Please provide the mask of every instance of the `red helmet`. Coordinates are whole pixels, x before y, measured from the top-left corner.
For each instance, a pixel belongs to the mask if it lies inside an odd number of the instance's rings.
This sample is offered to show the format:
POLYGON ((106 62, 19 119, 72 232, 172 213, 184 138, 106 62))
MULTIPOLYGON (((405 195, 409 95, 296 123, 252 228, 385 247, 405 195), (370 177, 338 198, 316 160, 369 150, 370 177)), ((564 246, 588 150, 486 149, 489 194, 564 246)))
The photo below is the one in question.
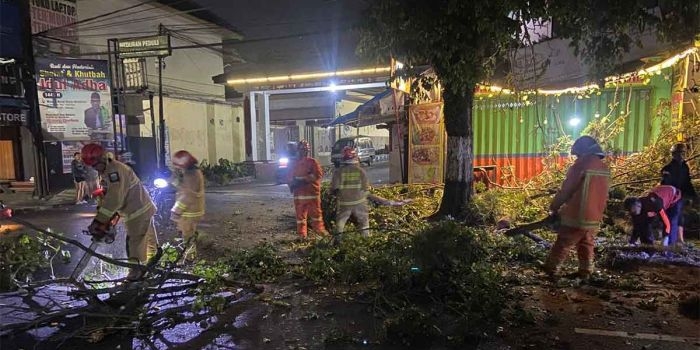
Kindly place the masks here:
POLYGON ((344 161, 353 160, 357 157, 357 153, 355 149, 354 148, 349 146, 345 146, 342 151, 342 158, 344 161))
POLYGON ((105 150, 101 145, 93 143, 84 146, 81 150, 81 157, 84 163, 89 166, 93 166, 99 162, 99 161, 104 160, 105 150))
POLYGON ((585 135, 578 138, 573 144, 571 150, 571 154, 579 157, 589 155, 596 155, 601 158, 605 158, 605 154, 602 149, 597 140, 590 136, 585 135))
POLYGON ((298 151, 303 151, 307 152, 310 150, 310 146, 307 140, 300 140, 297 146, 298 151))
POLYGON ((185 150, 180 150, 173 155, 172 160, 173 165, 179 168, 187 169, 194 165, 198 162, 196 158, 189 152, 185 150))

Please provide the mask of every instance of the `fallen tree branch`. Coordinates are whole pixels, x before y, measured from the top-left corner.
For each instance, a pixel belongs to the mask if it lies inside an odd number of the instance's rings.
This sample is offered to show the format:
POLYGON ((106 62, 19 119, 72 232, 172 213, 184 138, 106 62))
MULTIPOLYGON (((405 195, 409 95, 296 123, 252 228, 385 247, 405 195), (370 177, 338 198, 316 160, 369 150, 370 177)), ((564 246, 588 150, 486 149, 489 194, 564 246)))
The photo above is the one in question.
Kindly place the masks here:
POLYGON ((659 178, 652 178, 650 179, 645 179, 632 181, 619 183, 611 185, 610 188, 614 188, 619 186, 628 185, 639 184, 652 182, 657 181, 657 182, 660 181, 659 178))
POLYGON ((143 265, 124 262, 117 260, 101 254, 87 247, 80 242, 76 240, 64 237, 64 236, 45 230, 24 220, 14 217, 6 219, 25 226, 45 235, 49 236, 62 242, 76 246, 85 252, 104 261, 114 265, 129 268, 142 268, 143 265))

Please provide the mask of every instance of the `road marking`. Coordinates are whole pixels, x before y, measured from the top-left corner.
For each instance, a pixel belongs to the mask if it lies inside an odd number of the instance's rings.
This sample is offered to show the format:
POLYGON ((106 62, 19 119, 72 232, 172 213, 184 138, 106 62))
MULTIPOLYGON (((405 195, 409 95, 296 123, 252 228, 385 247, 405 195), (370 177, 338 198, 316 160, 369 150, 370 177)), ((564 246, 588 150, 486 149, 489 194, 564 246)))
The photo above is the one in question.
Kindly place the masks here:
POLYGON ((619 331, 613 331, 592 329, 580 328, 575 328, 575 333, 584 334, 609 336, 630 338, 652 340, 668 341, 690 343, 696 343, 700 342, 700 338, 694 337, 688 337, 676 336, 661 334, 642 333, 619 331))

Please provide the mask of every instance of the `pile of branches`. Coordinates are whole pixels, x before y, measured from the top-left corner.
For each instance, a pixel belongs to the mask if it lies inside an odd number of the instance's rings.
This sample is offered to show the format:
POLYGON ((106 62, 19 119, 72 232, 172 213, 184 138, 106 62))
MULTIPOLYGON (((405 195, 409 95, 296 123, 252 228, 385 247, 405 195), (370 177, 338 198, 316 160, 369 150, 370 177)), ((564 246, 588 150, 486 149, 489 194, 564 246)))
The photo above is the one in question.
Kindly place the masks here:
MULTIPOLYGON (((123 268, 140 268, 145 270, 144 278, 136 282, 126 283, 121 278, 105 280, 88 280, 80 278, 80 273, 64 278, 53 278, 43 281, 25 283, 21 281, 13 280, 18 286, 17 290, 0 294, 4 304, 0 318, 6 321, 0 326, 0 336, 8 339, 28 331, 49 326, 55 330, 48 339, 41 339, 36 341, 57 346, 76 339, 92 342, 100 341, 109 334, 126 332, 133 335, 145 335, 144 340, 148 343, 151 335, 158 337, 161 331, 170 327, 185 314, 190 314, 188 321, 195 322, 211 317, 205 311, 192 315, 193 305, 204 298, 211 301, 214 293, 206 293, 207 279, 183 271, 181 263, 184 250, 169 246, 158 249, 158 253, 144 266, 134 264, 100 254, 79 242, 50 231, 42 229, 20 219, 14 218, 12 220, 34 230, 37 234, 68 245, 73 245, 101 262, 123 268)), ((239 296, 229 293, 221 293, 221 288, 217 288, 218 295, 216 300, 221 308, 239 296)))

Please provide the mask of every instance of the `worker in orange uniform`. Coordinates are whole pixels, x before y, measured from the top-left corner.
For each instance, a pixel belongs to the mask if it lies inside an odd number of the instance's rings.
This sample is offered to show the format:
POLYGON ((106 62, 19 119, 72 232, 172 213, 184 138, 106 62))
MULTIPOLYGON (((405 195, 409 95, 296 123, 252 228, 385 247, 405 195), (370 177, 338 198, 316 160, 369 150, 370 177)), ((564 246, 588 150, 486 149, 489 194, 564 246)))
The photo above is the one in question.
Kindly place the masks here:
POLYGON ((174 178, 171 182, 177 190, 176 201, 171 210, 171 218, 177 225, 178 230, 182 234, 185 250, 184 258, 191 261, 195 259, 197 250, 196 243, 198 235, 197 229, 197 225, 205 213, 204 179, 202 171, 197 167, 198 161, 192 154, 185 150, 180 150, 173 155, 172 159, 172 163, 175 168, 174 178))
POLYGON ((589 136, 582 136, 575 141, 571 149, 571 154, 578 158, 569 169, 561 188, 555 196, 550 206, 550 215, 558 215, 560 219, 557 239, 549 254, 544 265, 544 271, 554 278, 560 264, 567 256, 571 247, 576 246, 578 255, 579 267, 576 277, 583 278, 588 278, 593 271, 594 247, 594 237, 599 227, 607 203, 610 178, 610 173, 608 167, 603 161, 605 154, 596 140, 589 136))
MULTIPOLYGON (((158 245, 153 218, 156 208, 148 193, 130 167, 110 157, 102 146, 98 144, 88 144, 81 149, 81 156, 85 164, 94 168, 104 180, 107 189, 102 199, 96 216, 88 228, 89 233, 99 236, 100 232, 105 230, 114 214, 118 213, 125 225, 127 234, 126 247, 129 262, 139 264, 145 264, 149 258, 155 254, 158 245)), ((145 271, 141 268, 132 268, 127 276, 127 281, 135 281, 141 279, 145 271)))
POLYGON ((302 140, 297 144, 298 158, 294 163, 288 175, 288 184, 293 195, 296 214, 297 228, 297 233, 303 238, 307 238, 307 217, 311 224, 312 228, 318 233, 324 235, 328 234, 324 225, 321 208, 320 191, 320 187, 323 174, 321 167, 316 159, 309 157, 309 153, 310 149, 309 144, 306 140, 302 140))
POLYGON ((337 194, 336 230, 338 234, 343 234, 346 223, 351 216, 354 216, 358 222, 360 231, 363 236, 369 236, 369 213, 367 201, 367 197, 369 188, 369 182, 366 173, 359 165, 356 152, 354 148, 347 146, 342 151, 342 164, 333 174, 331 185, 331 191, 337 194))

